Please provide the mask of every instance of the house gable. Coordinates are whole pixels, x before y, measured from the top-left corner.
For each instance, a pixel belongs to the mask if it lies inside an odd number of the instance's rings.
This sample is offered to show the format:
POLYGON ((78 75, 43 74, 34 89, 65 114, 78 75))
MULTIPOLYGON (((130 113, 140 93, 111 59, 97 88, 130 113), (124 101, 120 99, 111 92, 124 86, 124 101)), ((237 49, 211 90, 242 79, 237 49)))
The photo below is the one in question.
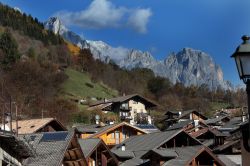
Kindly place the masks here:
POLYGON ((70 165, 82 166, 86 166, 87 164, 84 156, 82 152, 79 144, 78 144, 76 135, 74 131, 63 131, 59 132, 51 132, 41 133, 31 134, 19 135, 20 138, 28 142, 34 149, 36 153, 36 155, 28 158, 24 160, 23 164, 28 166, 31 165, 63 165, 61 164, 72 166, 70 165))
POLYGON ((107 146, 101 139, 97 138, 95 139, 78 139, 79 143, 81 146, 83 152, 89 165, 92 165, 90 164, 101 162, 101 165, 105 166, 106 165, 115 166, 113 165, 118 165, 118 161, 114 154, 111 152, 107 146))
POLYGON ((137 127, 131 125, 125 122, 122 122, 122 123, 115 125, 111 126, 110 128, 106 128, 106 129, 99 132, 95 134, 89 136, 88 138, 100 138, 108 145, 112 146, 120 143, 132 136, 144 134, 148 133, 147 132, 137 127))
POLYGON ((57 120, 53 118, 46 118, 42 119, 38 119, 20 120, 18 122, 18 129, 16 129, 16 122, 12 122, 13 130, 18 131, 18 134, 27 134, 41 132, 59 131, 66 131, 67 129, 57 120))
POLYGON ((185 131, 181 131, 183 132, 180 132, 175 135, 170 139, 163 143, 158 147, 156 148, 170 148, 177 147, 190 146, 201 145, 200 141, 199 141, 196 139, 192 137, 187 133, 185 131))

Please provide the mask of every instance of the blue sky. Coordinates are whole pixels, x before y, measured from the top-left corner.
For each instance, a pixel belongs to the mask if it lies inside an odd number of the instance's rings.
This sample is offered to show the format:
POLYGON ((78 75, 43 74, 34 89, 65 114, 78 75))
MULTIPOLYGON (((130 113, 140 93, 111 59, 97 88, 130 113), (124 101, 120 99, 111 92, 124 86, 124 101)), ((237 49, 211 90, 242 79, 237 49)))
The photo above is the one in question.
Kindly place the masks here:
POLYGON ((250 0, 125 0, 70 0, 36 0, 32 1, 28 0, 4 0, 1 2, 10 6, 19 8, 24 12, 28 13, 42 21, 47 20, 50 16, 57 15, 62 18, 67 27, 90 40, 102 40, 113 46, 123 46, 123 47, 140 49, 144 51, 149 51, 158 59, 164 59, 169 53, 178 51, 185 47, 189 47, 201 50, 209 54, 214 58, 215 62, 221 66, 224 73, 224 78, 235 84, 241 83, 238 76, 234 61, 230 56, 241 42, 241 36, 244 34, 250 34, 250 0))

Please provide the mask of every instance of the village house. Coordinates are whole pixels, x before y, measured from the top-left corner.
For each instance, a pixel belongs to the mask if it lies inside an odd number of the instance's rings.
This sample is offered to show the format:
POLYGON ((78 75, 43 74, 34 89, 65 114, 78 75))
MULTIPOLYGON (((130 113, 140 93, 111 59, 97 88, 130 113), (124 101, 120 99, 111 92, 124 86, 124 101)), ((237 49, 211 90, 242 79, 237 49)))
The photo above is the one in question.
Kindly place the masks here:
POLYGON ((223 115, 225 116, 218 116, 214 118, 208 119, 204 121, 205 124, 211 126, 216 127, 214 128, 219 128, 224 125, 228 122, 230 121, 230 117, 227 115, 223 115))
POLYGON ((180 110, 179 112, 173 111, 167 111, 164 118, 161 122, 164 126, 165 129, 169 129, 170 127, 174 128, 183 127, 187 124, 191 122, 192 122, 195 127, 199 125, 200 122, 203 122, 208 119, 208 118, 199 112, 194 110, 189 110, 185 111, 182 112, 180 110), (179 124, 176 126, 175 125, 175 124, 179 124), (175 127, 173 127, 174 125, 175 127), (180 123, 181 122, 183 123, 180 123))
POLYGON ((101 165, 102 166, 116 166, 120 163, 119 162, 115 156, 109 149, 107 146, 101 139, 97 138, 90 138, 88 139, 78 139, 78 141, 79 143, 89 166, 101 165))
POLYGON ((211 149, 212 149, 219 146, 224 144, 224 141, 227 135, 224 134, 219 131, 215 128, 211 128, 207 127, 208 128, 204 128, 197 131, 190 132, 189 134, 193 137, 197 139, 202 143, 211 149))
MULTIPOLYGON (((62 131, 66 131, 67 130, 57 119, 53 118, 45 118, 41 119, 34 119, 22 120, 18 120, 18 122, 16 125, 16 121, 13 121, 12 124, 12 128, 13 132, 18 132, 18 134, 26 134, 42 132, 62 131)), ((8 131, 10 131, 10 125, 8 122, 5 126, 5 130, 8 131)))
POLYGON ((57 166, 61 165, 70 166, 87 166, 87 163, 78 141, 75 131, 58 131, 56 132, 49 132, 35 133, 29 134, 19 135, 19 138, 27 142, 32 146, 35 151, 36 152, 34 156, 29 157, 23 161, 23 165, 28 166, 46 166, 44 165, 53 166, 57 166))
POLYGON ((241 116, 237 117, 234 117, 230 119, 231 120, 227 122, 222 126, 217 129, 224 133, 230 135, 230 131, 231 132, 240 128, 240 124, 243 122, 244 122, 241 116))
POLYGON ((133 94, 131 95, 123 96, 110 99, 106 100, 105 98, 103 101, 99 101, 93 104, 92 103, 88 109, 89 110, 102 110, 104 113, 111 112, 117 113, 122 121, 125 121, 133 125, 140 124, 152 124, 152 119, 150 115, 150 110, 151 112, 153 108, 157 106, 154 102, 148 99, 137 94, 133 94))
POLYGON ((120 144, 111 149, 111 150, 117 157, 119 161, 123 162, 121 165, 125 166, 130 165, 150 165, 161 166, 159 165, 171 166, 176 165, 174 166, 193 165, 191 166, 205 165, 224 166, 225 164, 218 158, 213 153, 210 149, 203 145, 196 139, 190 136, 189 134, 182 130, 168 130, 170 131, 152 133, 148 134, 131 137, 120 144))
POLYGON ((107 124, 101 124, 103 123, 98 124, 81 126, 76 126, 76 129, 80 136, 79 137, 83 139, 90 138, 98 138, 102 139, 105 143, 107 145, 110 147, 119 144, 125 140, 132 136, 146 134, 148 133, 144 130, 125 122, 121 122, 121 123, 111 125, 107 124))

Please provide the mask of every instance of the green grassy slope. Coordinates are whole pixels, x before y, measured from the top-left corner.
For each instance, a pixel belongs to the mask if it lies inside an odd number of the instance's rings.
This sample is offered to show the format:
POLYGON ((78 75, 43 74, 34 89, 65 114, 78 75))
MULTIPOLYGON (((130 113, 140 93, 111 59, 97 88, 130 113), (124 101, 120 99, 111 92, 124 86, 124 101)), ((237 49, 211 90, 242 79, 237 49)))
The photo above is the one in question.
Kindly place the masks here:
POLYGON ((88 98, 92 97, 101 98, 111 98, 118 95, 118 92, 100 83, 93 83, 87 73, 82 73, 72 69, 66 69, 65 73, 67 74, 69 78, 64 82, 62 86, 64 94, 65 93, 69 98, 69 96, 77 98, 88 98))

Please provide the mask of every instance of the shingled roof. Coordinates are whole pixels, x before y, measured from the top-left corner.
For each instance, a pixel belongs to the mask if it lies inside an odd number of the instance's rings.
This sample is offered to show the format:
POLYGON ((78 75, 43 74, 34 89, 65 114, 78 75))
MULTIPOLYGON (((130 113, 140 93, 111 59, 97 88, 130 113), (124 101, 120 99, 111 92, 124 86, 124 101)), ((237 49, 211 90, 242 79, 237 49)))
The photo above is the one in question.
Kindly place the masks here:
POLYGON ((189 125, 190 124, 194 124, 194 121, 192 120, 184 120, 186 121, 181 121, 174 124, 165 130, 172 130, 181 129, 189 125))
MULTIPOLYGON (((124 151, 128 151, 133 152, 134 156, 136 157, 140 157, 147 153, 148 151, 159 148, 161 146, 177 135, 183 132, 185 134, 192 139, 199 145, 201 145, 201 143, 197 140, 188 135, 187 133, 182 130, 172 130, 168 131, 162 132, 151 133, 143 135, 133 136, 121 143, 124 144, 125 144, 126 150, 124 151)), ((116 145, 111 151, 115 153, 116 155, 120 150, 121 152, 121 145, 116 145)))
POLYGON ((205 151, 206 152, 218 163, 223 166, 225 165, 222 161, 213 154, 209 149, 204 146, 200 145, 201 146, 194 146, 178 147, 173 149, 178 155, 179 156, 173 159, 169 160, 162 165, 165 166, 177 166, 190 165, 190 164, 194 158, 198 156, 200 154, 205 151))
POLYGON ((227 114, 227 116, 222 116, 215 118, 205 120, 204 123, 209 125, 210 124, 214 124, 227 119, 229 122, 230 118, 227 114))
MULTIPOLYGON (((56 130, 61 131, 66 131, 67 129, 57 120, 53 118, 44 118, 42 119, 38 119, 20 120, 18 122, 18 134, 27 134, 34 133, 38 131, 47 125, 50 124, 56 128, 56 130)), ((17 131, 16 130, 16 123, 14 120, 12 123, 13 130, 17 131)), ((7 124, 8 126, 10 125, 8 124, 7 124)))
POLYGON ((193 110, 185 110, 187 111, 183 111, 181 115, 180 115, 178 119, 180 119, 185 118, 183 117, 190 115, 188 114, 193 113, 202 118, 205 120, 209 119, 208 118, 202 114, 197 111, 193 110))
MULTIPOLYGON (((19 137, 22 139, 27 141, 35 150, 36 154, 34 157, 30 157, 25 160, 23 164, 27 166, 58 166, 63 164, 64 157, 66 156, 67 151, 70 146, 71 146, 71 142, 75 136, 74 131, 62 131, 60 132, 54 132, 40 133, 32 134, 20 135, 19 137)), ((86 161, 82 152, 79 145, 79 149, 75 149, 75 154, 78 156, 82 156, 79 162, 80 163, 85 163, 85 164, 79 164, 82 165, 86 165, 86 162, 86 161)))
POLYGON ((127 126, 135 129, 143 133, 148 133, 147 131, 140 128, 132 125, 126 122, 123 122, 119 123, 111 125, 107 125, 103 126, 95 124, 95 125, 78 126, 76 126, 77 131, 81 133, 94 133, 87 138, 95 138, 101 135, 117 128, 123 126, 127 126))
POLYGON ((225 137, 228 135, 221 133, 223 132, 221 132, 214 128, 205 128, 201 129, 195 132, 189 134, 192 136, 196 138, 208 132, 212 133, 214 136, 221 137, 225 137))

